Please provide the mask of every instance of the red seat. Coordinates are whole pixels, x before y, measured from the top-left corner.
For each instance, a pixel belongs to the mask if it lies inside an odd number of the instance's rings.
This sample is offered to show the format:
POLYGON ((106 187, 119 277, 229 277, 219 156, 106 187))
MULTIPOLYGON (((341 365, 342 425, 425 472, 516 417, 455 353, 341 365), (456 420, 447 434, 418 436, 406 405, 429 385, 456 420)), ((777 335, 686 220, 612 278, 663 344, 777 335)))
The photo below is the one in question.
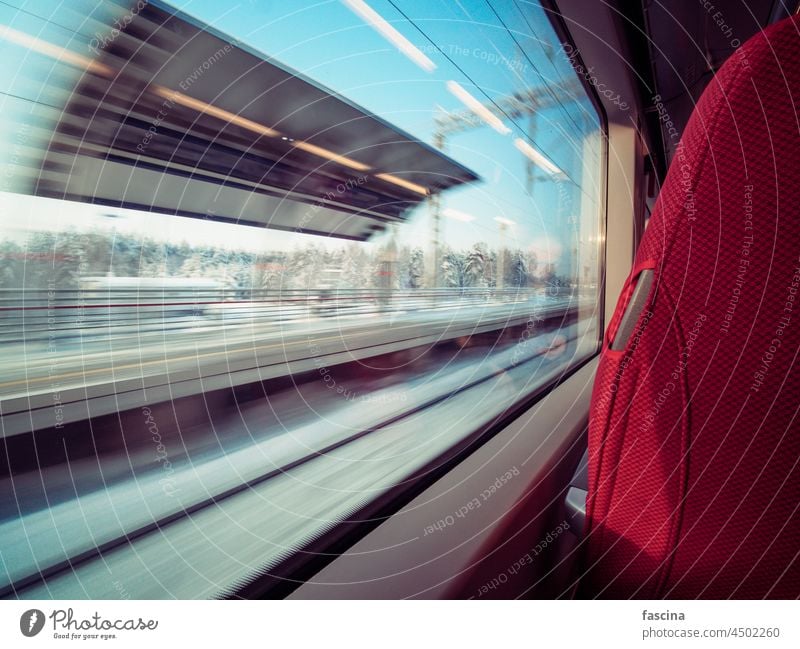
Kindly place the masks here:
POLYGON ((644 598, 797 598, 800 594, 800 367, 797 362, 800 332, 800 22, 796 15, 754 36, 728 60, 705 91, 686 128, 607 333, 594 388, 589 433, 589 478, 585 563, 579 594, 585 597, 644 598), (637 317, 623 318, 643 270, 653 279, 637 317))

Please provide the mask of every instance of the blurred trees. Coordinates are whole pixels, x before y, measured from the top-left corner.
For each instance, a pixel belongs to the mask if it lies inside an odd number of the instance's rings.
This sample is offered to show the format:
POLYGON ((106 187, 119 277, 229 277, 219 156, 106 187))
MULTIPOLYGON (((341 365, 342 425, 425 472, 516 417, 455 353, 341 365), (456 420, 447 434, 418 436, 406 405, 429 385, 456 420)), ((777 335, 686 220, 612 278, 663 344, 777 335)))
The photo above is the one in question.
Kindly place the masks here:
MULTIPOLYGON (((265 251, 259 254, 210 246, 197 247, 137 238, 115 232, 106 233, 69 231, 65 233, 35 232, 23 243, 11 241, 0 241, 0 288, 44 289, 54 286, 61 289, 77 289, 80 277, 99 276, 137 277, 186 277, 215 279, 233 291, 331 288, 356 289, 382 287, 389 281, 393 287, 403 290, 426 288, 426 256, 423 248, 403 246, 391 251, 391 264, 387 265, 387 248, 347 242, 331 250, 329 246, 312 242, 289 250, 265 251), (387 268, 391 268, 392 278, 384 277, 387 268)), ((442 286, 454 288, 534 287, 563 286, 569 281, 558 275, 553 263, 540 268, 535 254, 518 249, 506 250, 500 254, 481 241, 464 251, 444 246, 440 253, 442 286), (501 260, 504 268, 497 269, 501 260)))

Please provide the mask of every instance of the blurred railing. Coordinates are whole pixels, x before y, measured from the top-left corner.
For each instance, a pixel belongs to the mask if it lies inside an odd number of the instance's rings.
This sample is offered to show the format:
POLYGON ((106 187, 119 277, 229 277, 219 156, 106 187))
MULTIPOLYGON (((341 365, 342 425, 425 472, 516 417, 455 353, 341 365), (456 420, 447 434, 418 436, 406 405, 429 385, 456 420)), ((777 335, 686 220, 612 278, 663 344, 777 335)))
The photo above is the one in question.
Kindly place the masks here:
POLYGON ((552 298, 565 299, 564 295, 555 296, 544 288, 484 288, 478 287, 404 290, 380 289, 348 289, 324 288, 308 290, 148 288, 83 289, 0 289, 0 341, 6 342, 42 340, 80 336, 100 336, 121 333, 169 330, 226 325, 259 325, 324 318, 398 312, 430 311, 475 306, 499 305, 552 298))

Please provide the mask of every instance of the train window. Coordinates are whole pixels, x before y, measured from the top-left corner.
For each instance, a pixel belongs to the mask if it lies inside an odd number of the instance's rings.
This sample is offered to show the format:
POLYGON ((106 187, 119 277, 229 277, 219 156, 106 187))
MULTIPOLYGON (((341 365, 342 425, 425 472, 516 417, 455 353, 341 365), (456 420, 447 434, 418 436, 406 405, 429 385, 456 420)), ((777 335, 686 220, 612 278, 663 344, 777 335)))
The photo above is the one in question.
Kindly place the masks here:
POLYGON ((605 150, 602 118, 583 82, 577 50, 564 41, 539 2, 429 3, 395 0, 240 4, 236 9, 203 0, 179 3, 73 3, 8 1, 0 5, 2 211, 0 251, 0 331, 5 349, 0 397, 3 421, 2 476, 0 592, 28 597, 207 597, 227 594, 317 541, 369 503, 391 496, 413 476, 437 473, 447 452, 479 433, 598 351, 605 150))

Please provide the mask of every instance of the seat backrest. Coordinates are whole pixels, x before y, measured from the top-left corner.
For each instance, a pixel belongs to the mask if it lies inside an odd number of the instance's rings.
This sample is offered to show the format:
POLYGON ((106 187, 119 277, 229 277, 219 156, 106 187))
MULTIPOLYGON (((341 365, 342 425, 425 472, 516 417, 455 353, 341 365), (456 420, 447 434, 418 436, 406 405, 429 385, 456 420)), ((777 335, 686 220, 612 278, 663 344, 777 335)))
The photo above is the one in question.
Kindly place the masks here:
POLYGON ((594 388, 589 433, 589 484, 584 575, 578 593, 585 597, 698 598, 795 598, 800 596, 800 432, 800 367, 797 363, 800 322, 800 20, 795 15, 754 36, 731 56, 706 89, 684 132, 607 333, 594 388))

